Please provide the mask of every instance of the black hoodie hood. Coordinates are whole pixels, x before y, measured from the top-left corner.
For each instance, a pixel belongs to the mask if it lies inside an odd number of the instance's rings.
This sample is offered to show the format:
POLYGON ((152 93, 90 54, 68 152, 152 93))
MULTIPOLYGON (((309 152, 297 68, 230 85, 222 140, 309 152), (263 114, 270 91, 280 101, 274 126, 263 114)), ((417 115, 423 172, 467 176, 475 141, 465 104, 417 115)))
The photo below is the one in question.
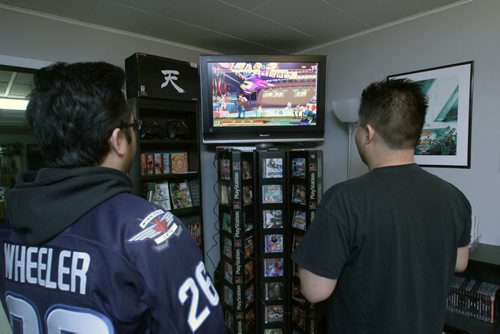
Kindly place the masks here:
POLYGON ((54 237, 89 211, 104 201, 122 192, 130 192, 132 184, 130 178, 125 174, 115 169, 100 167, 86 167, 71 169, 60 169, 44 168, 37 172, 25 172, 18 176, 15 187, 6 193, 7 217, 11 226, 15 229, 21 240, 30 245, 40 244, 54 237))

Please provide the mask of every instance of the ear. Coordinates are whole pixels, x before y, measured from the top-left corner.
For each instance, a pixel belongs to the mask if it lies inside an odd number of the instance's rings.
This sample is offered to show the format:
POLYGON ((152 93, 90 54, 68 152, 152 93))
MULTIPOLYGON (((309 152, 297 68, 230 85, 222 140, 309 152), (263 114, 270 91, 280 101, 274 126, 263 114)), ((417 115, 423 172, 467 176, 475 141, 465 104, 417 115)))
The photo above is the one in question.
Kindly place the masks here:
POLYGON ((108 142, 110 146, 112 152, 114 152, 117 156, 122 157, 126 152, 126 147, 127 142, 122 130, 118 128, 115 128, 112 133, 108 139, 108 142))
POLYGON ((372 125, 368 124, 366 125, 365 138, 365 144, 368 144, 373 142, 376 134, 376 131, 372 125))

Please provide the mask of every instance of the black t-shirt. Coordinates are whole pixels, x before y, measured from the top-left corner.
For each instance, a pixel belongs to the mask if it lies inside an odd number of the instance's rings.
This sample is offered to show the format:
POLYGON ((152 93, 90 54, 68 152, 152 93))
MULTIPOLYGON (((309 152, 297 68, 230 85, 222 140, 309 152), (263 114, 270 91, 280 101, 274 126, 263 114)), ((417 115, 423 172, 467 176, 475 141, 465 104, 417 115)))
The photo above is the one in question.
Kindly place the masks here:
POLYGON ((466 246, 470 240, 471 207, 469 201, 456 187, 413 164, 374 169, 365 175, 336 185, 327 191, 316 213, 315 219, 298 247, 292 255, 293 260, 306 269, 320 276, 338 280, 330 302, 329 333, 340 334, 399 333, 420 333, 425 334, 442 333, 446 300, 451 279, 455 270, 457 248, 466 246))

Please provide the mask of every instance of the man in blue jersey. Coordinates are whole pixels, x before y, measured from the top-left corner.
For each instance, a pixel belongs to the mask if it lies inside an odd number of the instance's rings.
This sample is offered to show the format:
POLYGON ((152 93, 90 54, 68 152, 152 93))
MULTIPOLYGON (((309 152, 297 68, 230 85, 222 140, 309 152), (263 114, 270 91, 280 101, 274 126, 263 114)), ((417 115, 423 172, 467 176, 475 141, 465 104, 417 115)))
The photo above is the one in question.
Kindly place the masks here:
POLYGON ((58 63, 36 72, 35 85, 27 111, 27 117, 48 168, 21 174, 14 188, 7 193, 7 218, 0 228, 0 297, 14 333, 161 333, 224 333, 223 317, 218 295, 205 269, 199 248, 182 222, 163 208, 131 194, 131 181, 127 174, 135 154, 141 122, 132 115, 122 91, 125 77, 122 69, 103 62, 73 63, 58 63))
POLYGON ((414 160, 414 151, 423 127, 427 106, 427 100, 419 85, 406 80, 385 80, 370 85, 363 91, 355 139, 360 156, 369 169, 367 174, 335 185, 328 190, 318 208, 314 221, 292 256, 293 260, 300 265, 299 274, 302 294, 312 303, 329 299, 328 333, 344 334, 442 334, 446 301, 453 272, 465 270, 468 260, 468 245, 470 238, 471 208, 468 200, 456 187, 419 167, 414 160))

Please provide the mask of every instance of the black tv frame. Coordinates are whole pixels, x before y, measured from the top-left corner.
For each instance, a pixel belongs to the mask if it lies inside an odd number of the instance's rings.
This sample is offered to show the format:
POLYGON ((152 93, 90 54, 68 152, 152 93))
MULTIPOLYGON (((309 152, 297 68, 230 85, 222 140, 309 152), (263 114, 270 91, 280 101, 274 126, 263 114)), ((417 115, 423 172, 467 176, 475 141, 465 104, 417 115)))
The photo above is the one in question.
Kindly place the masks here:
POLYGON ((199 67, 200 77, 200 89, 201 123, 203 143, 219 145, 236 144, 265 144, 284 143, 291 146, 309 143, 321 143, 324 139, 325 116, 326 110, 325 96, 326 82, 326 56, 320 55, 200 55, 199 67), (316 100, 316 125, 312 126, 263 126, 241 127, 213 127, 213 105, 210 78, 208 71, 208 63, 222 63, 223 62, 283 62, 318 63, 318 70, 316 100))

